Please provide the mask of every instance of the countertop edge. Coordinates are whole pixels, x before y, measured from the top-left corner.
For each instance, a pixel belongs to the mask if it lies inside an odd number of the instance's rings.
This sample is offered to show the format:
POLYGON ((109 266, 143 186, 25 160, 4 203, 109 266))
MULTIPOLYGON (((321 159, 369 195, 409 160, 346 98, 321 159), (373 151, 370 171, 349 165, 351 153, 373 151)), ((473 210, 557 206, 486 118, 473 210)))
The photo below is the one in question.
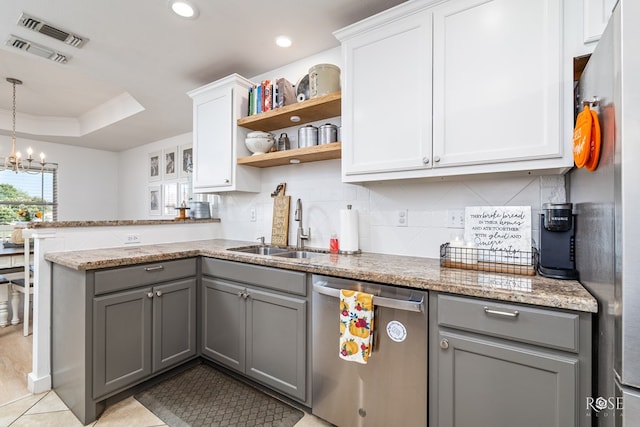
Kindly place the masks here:
POLYGON ((510 282, 526 281, 540 287, 538 291, 526 291, 479 286, 479 272, 440 267, 437 259, 367 253, 356 255, 340 255, 330 254, 304 259, 293 259, 228 251, 228 248, 253 244, 249 242, 215 239, 188 242, 65 252, 51 252, 44 255, 46 260, 75 270, 86 271, 187 258, 200 256, 290 270, 386 284, 430 291, 485 298, 494 300, 592 313, 598 313, 597 300, 576 281, 550 279, 534 276, 492 275, 510 282), (397 268, 397 264, 404 261, 412 267, 407 272, 397 268), (381 266, 386 258, 391 258, 389 266, 395 266, 395 270, 381 266), (419 275, 415 269, 420 268, 419 275))
POLYGON ((29 228, 41 229, 44 228, 66 228, 89 227, 119 226, 142 225, 162 225, 185 224, 214 223, 219 223, 222 221, 218 218, 209 218, 205 219, 161 219, 155 220, 151 219, 133 220, 107 220, 85 221, 66 221, 44 222, 30 222, 25 225, 29 228))

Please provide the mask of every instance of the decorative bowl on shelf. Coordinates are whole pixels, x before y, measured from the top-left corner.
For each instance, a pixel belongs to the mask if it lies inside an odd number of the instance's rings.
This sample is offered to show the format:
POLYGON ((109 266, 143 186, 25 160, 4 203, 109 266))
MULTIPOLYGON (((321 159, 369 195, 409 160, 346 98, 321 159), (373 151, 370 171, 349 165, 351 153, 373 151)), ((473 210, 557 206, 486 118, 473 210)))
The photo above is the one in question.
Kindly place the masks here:
POLYGON ((253 152, 253 155, 264 154, 268 152, 274 144, 275 142, 274 136, 272 134, 267 132, 256 131, 254 132, 250 132, 245 139, 245 144, 249 151, 253 152))

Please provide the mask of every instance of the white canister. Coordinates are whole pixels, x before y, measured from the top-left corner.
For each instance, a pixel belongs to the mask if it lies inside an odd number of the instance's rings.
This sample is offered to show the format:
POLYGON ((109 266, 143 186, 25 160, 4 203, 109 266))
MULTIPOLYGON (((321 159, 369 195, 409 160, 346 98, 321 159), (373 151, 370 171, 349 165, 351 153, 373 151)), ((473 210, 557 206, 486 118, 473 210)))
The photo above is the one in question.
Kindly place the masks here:
POLYGON ((321 96, 340 91, 340 69, 338 66, 331 64, 319 64, 309 68, 309 97, 312 99, 321 96))

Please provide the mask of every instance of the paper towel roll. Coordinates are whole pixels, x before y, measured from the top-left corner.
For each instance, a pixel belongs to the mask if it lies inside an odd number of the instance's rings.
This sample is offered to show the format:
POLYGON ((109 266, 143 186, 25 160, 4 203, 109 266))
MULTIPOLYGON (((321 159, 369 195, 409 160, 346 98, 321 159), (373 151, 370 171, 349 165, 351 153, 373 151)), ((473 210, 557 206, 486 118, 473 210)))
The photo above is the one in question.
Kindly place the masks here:
POLYGON ((340 211, 340 252, 355 252, 359 250, 358 212, 351 209, 350 204, 348 208, 340 211))

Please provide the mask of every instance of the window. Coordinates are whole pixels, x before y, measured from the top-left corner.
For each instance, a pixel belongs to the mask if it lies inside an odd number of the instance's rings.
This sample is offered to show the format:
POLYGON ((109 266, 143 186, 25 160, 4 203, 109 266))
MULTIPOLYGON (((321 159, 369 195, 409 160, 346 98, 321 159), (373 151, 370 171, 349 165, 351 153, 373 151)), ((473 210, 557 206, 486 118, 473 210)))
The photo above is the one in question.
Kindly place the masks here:
POLYGON ((21 171, 17 173, 10 170, 0 171, 0 223, 10 223, 18 221, 30 221, 36 219, 39 214, 43 221, 57 221, 57 169, 47 169, 43 171, 39 168, 28 171, 21 171))

